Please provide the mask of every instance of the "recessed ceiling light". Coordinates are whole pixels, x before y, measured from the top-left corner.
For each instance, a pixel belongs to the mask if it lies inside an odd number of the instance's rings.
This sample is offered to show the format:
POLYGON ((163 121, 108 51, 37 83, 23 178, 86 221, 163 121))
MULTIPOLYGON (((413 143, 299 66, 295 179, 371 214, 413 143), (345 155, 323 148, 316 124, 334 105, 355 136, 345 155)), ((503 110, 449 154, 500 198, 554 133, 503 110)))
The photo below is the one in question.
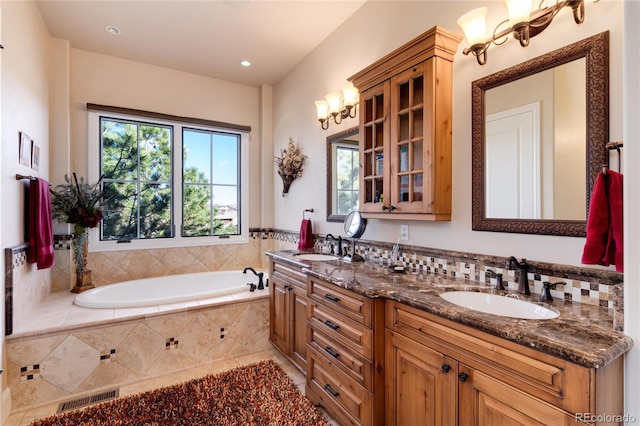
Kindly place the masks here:
POLYGON ((252 64, 247 60, 243 60, 242 62, 241 60, 241 65, 245 67, 248 67, 252 64))
POLYGON ((111 34, 115 35, 119 35, 121 34, 121 30, 118 28, 114 26, 109 25, 105 27, 105 31, 111 34))

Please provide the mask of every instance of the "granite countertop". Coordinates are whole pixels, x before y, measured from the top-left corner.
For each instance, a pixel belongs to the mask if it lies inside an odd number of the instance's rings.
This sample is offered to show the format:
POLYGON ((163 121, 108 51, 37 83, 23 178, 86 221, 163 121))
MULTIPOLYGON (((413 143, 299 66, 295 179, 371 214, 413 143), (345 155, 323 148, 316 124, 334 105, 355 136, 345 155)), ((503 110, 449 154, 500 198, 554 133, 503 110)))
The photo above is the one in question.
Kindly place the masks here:
POLYGON ((407 271, 396 273, 387 265, 373 261, 357 262, 352 263, 340 260, 320 261, 299 260, 294 255, 298 251, 267 252, 268 257, 303 267, 305 273, 371 298, 381 297, 397 301, 424 311, 487 333, 587 367, 601 368, 630 349, 633 344, 632 339, 624 334, 613 330, 613 313, 611 309, 559 300, 544 306, 561 313, 557 318, 541 320, 519 319, 484 313, 455 305, 439 297, 442 292, 467 290, 503 294, 540 304, 538 295, 524 296, 511 291, 496 291, 486 283, 428 273, 407 271))

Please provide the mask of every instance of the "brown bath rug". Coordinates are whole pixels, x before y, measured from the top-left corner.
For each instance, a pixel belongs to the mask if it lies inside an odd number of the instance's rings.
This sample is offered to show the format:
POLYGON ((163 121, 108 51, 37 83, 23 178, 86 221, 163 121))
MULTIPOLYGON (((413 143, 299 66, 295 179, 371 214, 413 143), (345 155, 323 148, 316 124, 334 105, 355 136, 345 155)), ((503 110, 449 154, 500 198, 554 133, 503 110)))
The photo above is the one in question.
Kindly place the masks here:
POLYGON ((213 375, 95 405, 87 408, 34 421, 31 426, 69 425, 113 426, 188 425, 198 426, 209 425, 271 425, 276 426, 291 425, 328 426, 328 422, 305 396, 300 393, 297 387, 275 361, 267 360, 213 375))

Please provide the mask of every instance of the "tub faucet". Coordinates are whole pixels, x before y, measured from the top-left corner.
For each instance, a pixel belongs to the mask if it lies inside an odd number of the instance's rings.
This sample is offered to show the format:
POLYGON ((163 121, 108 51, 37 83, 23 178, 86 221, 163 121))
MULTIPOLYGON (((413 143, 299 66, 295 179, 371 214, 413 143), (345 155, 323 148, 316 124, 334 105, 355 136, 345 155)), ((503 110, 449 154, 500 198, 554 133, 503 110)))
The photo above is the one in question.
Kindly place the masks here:
POLYGON ((257 289, 260 290, 264 290, 264 284, 263 279, 264 273, 262 272, 257 272, 251 267, 248 267, 244 268, 243 273, 246 274, 248 270, 258 277, 258 284, 257 289))
POLYGON ((513 264, 519 270, 518 285, 518 292, 521 294, 530 295, 530 290, 528 282, 528 270, 530 266, 524 258, 519 262, 514 256, 510 256, 506 262, 506 269, 513 269, 513 264))
POLYGON ((330 239, 337 241, 337 249, 335 252, 332 250, 337 256, 342 257, 343 255, 342 242, 342 238, 341 236, 335 237, 331 234, 327 234, 324 241, 328 241, 330 239))

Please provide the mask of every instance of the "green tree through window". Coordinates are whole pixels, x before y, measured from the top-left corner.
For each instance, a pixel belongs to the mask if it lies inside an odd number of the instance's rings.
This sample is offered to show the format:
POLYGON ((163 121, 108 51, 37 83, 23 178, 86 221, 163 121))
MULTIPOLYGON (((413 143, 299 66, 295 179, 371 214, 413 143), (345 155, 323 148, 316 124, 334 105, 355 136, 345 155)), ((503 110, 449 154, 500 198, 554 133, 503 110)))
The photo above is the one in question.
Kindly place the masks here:
POLYGON ((183 129, 183 224, 182 235, 186 237, 194 236, 227 235, 238 235, 238 209, 239 189, 238 162, 240 143, 239 135, 226 133, 191 129, 183 129))
POLYGON ((105 209, 103 222, 101 228, 101 240, 124 240, 173 237, 171 208, 173 195, 172 186, 172 127, 151 125, 130 121, 101 118, 101 172, 104 177, 103 184, 113 198, 105 209))
POLYGON ((103 185, 109 192, 110 201, 104 210, 104 218, 100 228, 101 241, 118 240, 135 240, 176 238, 174 221, 182 216, 182 226, 179 236, 188 237, 239 235, 240 168, 239 163, 241 139, 240 134, 179 127, 177 136, 182 139, 182 172, 174 176, 173 148, 174 142, 174 126, 140 122, 131 120, 100 117, 100 170, 103 176, 103 185), (174 179, 182 179, 182 199, 176 200, 174 179), (173 213, 176 206, 179 210, 180 216, 173 213))

